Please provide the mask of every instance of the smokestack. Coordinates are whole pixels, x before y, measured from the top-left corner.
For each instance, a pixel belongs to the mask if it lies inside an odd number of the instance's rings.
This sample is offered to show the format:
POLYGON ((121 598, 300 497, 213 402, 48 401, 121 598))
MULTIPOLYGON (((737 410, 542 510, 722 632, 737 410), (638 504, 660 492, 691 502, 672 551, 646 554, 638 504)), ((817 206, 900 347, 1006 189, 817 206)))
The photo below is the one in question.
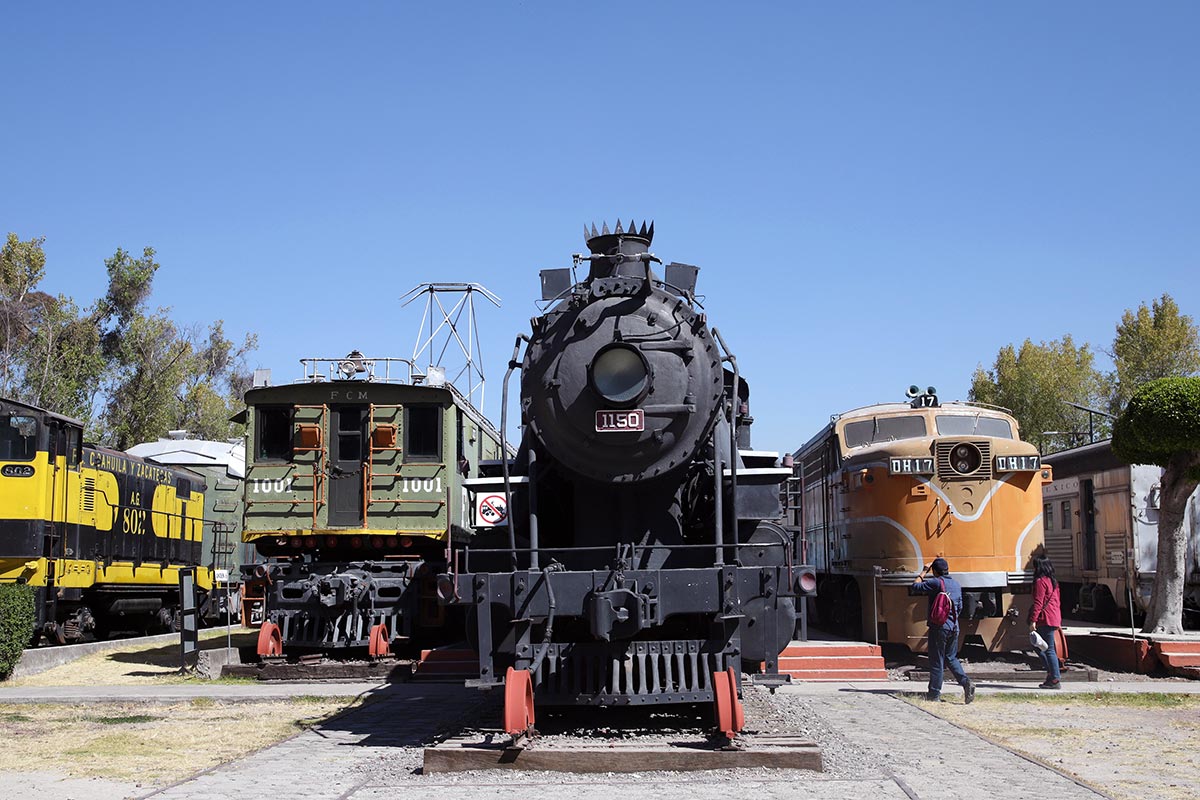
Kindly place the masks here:
POLYGON ((644 277, 648 275, 648 262, 642 261, 636 257, 648 252, 654 233, 653 221, 648 228, 644 221, 639 231, 632 219, 627 229, 618 221, 614 231, 610 232, 606 223, 598 233, 594 222, 589 230, 585 224, 584 231, 586 244, 593 255, 611 256, 611 258, 597 259, 590 262, 589 279, 619 276, 644 277))

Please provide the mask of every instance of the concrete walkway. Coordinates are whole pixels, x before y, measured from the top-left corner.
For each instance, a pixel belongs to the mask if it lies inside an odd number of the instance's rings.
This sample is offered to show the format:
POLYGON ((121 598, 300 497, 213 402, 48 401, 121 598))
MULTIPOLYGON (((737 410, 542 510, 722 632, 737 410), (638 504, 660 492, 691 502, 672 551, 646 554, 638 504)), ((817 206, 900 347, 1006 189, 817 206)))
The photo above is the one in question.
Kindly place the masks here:
MULTIPOLYGON (((202 697, 238 701, 288 697, 369 695, 373 701, 279 744, 154 792, 129 784, 41 779, 30 785, 18 773, 0 777, 0 794, 34 800, 148 798, 159 800, 217 800, 250 795, 282 800, 382 800, 386 798, 485 798, 525 800, 533 793, 567 794, 574 800, 605 800, 631 794, 677 800, 723 800, 733 793, 764 798, 816 797, 851 800, 881 798, 990 800, 994 797, 1085 800, 1107 797, 1066 777, 959 728, 894 695, 924 690, 919 682, 804 683, 779 689, 781 694, 802 696, 840 737, 871 756, 860 769, 838 776, 795 770, 744 770, 691 774, 569 775, 529 772, 486 772, 421 775, 423 748, 460 729, 475 728, 497 717, 496 698, 455 684, 294 683, 290 684, 197 684, 142 687, 0 687, 0 703, 59 702, 180 702, 202 697)), ((1200 693, 1200 681, 1108 681, 1064 685, 1062 692, 1165 692, 1200 693)), ((981 684, 980 694, 1039 691, 1027 685, 981 684)))

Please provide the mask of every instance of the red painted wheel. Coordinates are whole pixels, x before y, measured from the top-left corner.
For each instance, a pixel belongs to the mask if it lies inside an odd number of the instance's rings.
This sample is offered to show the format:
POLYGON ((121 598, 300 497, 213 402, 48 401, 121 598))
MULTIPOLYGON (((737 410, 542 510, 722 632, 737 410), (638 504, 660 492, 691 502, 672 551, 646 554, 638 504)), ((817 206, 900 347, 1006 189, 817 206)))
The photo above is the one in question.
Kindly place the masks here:
POLYGON ((509 667, 506 673, 505 690, 504 725, 507 733, 514 736, 524 733, 533 728, 535 721, 534 699, 530 672, 526 670, 519 670, 509 667))
POLYGON ((738 695, 737 675, 732 667, 724 671, 712 673, 715 717, 717 730, 728 738, 731 738, 745 726, 744 709, 738 695))
POLYGON ((373 626, 370 633, 369 648, 369 655, 376 658, 390 655, 390 639, 386 625, 381 623, 373 626))
POLYGON ((260 657, 282 655, 282 641, 281 632, 278 626, 272 622, 266 621, 261 625, 257 648, 257 652, 260 657))

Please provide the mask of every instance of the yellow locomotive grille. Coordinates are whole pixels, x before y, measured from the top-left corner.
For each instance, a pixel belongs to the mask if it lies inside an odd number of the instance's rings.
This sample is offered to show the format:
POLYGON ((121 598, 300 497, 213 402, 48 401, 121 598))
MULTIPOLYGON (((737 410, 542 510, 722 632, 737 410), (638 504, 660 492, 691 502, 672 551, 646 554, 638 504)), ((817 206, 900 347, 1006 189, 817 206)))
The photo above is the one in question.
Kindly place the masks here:
POLYGON ((93 512, 95 508, 96 483, 95 478, 90 476, 83 479, 80 501, 81 510, 85 512, 93 512))
POLYGON ((975 480, 992 478, 991 442, 986 440, 966 441, 940 441, 936 443, 937 474, 940 479, 968 479, 975 480), (968 444, 977 450, 979 455, 978 464, 974 469, 965 472, 955 468, 952 462, 952 453, 954 449, 964 444, 968 444))

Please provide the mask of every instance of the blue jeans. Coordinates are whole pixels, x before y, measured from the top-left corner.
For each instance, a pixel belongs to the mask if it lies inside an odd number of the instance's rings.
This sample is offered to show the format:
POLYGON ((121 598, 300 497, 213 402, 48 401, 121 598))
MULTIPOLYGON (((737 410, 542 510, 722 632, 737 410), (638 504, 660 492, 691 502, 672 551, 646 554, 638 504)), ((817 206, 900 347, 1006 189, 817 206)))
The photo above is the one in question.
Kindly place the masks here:
POLYGON ((960 686, 965 686, 970 682, 957 657, 959 629, 947 630, 940 627, 928 629, 929 684, 927 689, 931 697, 940 696, 944 674, 944 667, 947 663, 960 686))
POLYGON ((1059 683, 1060 675, 1059 660, 1056 653, 1056 634, 1058 628, 1038 625, 1036 629, 1040 637, 1045 640, 1049 646, 1047 650, 1039 653, 1047 672, 1047 682, 1059 683))

